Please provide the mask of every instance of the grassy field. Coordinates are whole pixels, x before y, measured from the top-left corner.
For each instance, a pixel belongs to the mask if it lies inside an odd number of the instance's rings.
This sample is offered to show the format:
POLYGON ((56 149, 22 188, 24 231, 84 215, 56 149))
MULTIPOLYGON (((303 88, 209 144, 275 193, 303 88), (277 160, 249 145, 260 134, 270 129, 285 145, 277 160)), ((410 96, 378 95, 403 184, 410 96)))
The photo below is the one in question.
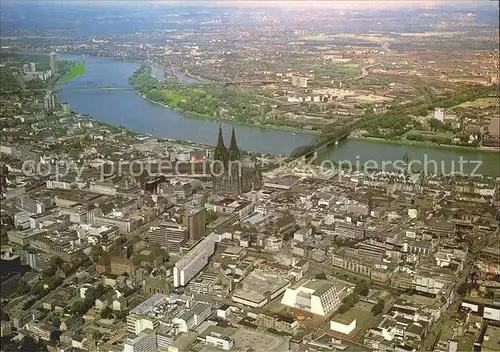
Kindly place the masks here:
POLYGON ((463 35, 464 32, 427 32, 409 33, 405 33, 391 32, 391 34, 399 35, 403 37, 424 37, 443 36, 463 35))
POLYGON ((84 74, 85 74, 87 68, 86 64, 80 63, 75 63, 72 67, 71 65, 70 71, 63 76, 58 79, 57 82, 59 84, 63 84, 68 82, 84 74))
POLYGON ((168 98, 168 103, 170 107, 175 108, 181 101, 185 100, 189 100, 191 98, 188 96, 184 96, 174 92, 168 89, 163 89, 159 91, 168 98))
POLYGON ((370 34, 337 34, 329 35, 322 33, 316 35, 308 36, 301 38, 301 40, 312 41, 323 41, 335 39, 344 39, 359 40, 377 43, 381 43, 389 41, 394 41, 394 38, 392 38, 380 35, 370 34))
POLYGON ((303 38, 301 38, 302 40, 311 41, 321 41, 329 39, 331 37, 328 35, 326 35, 322 33, 312 36, 307 36, 303 38))
POLYGON ((370 42, 381 43, 388 41, 393 41, 394 39, 389 37, 381 36, 383 35, 367 34, 334 34, 336 35, 331 35, 330 38, 341 38, 346 39, 361 40, 370 42))
POLYGON ((499 98, 481 98, 470 102, 466 102, 462 104, 458 105, 458 107, 480 107, 493 106, 498 105, 500 101, 499 98))

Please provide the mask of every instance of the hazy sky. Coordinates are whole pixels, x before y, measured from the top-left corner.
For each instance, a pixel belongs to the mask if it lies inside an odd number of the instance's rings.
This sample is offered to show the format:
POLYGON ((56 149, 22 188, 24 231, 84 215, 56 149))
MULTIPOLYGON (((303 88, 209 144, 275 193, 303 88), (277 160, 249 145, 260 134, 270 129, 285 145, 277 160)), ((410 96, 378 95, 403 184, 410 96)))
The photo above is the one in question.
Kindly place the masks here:
POLYGON ((114 5, 125 5, 136 4, 147 5, 148 3, 161 4, 177 4, 187 6, 191 5, 220 6, 228 5, 236 7, 257 6, 261 7, 266 6, 272 7, 295 8, 305 7, 308 8, 322 8, 326 7, 330 8, 358 10, 368 9, 399 8, 430 8, 454 6, 459 6, 466 9, 473 9, 486 5, 491 8, 495 7, 498 12, 498 1, 488 0, 478 0, 474 1, 462 0, 366 0, 297 0, 293 1, 287 0, 185 0, 81 0, 0 0, 3 3, 35 3, 39 4, 48 3, 72 3, 84 5, 95 5, 99 4, 114 5))

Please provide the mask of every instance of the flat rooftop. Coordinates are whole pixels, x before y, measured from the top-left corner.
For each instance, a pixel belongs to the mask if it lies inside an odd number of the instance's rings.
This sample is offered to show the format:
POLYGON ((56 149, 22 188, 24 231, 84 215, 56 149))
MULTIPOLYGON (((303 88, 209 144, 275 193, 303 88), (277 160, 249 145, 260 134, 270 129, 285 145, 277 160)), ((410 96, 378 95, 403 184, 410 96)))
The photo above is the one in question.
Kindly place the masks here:
POLYGON ((318 296, 324 293, 329 290, 332 286, 336 286, 334 284, 326 280, 322 280, 312 279, 303 285, 303 287, 309 289, 314 290, 314 295, 318 296))
POLYGON ((256 269, 252 272, 243 280, 242 285, 234 291, 233 296, 253 302, 259 303, 266 299, 268 292, 272 294, 289 284, 289 281, 276 273, 256 269))
POLYGON ((353 320, 357 320, 357 325, 363 324, 366 320, 371 318, 371 314, 370 313, 357 308, 351 308, 346 312, 342 314, 336 315, 336 316, 332 318, 332 321, 347 325, 351 323, 353 320))
POLYGON ((130 311, 131 314, 137 314, 139 315, 146 314, 151 310, 158 304, 167 298, 169 296, 160 293, 156 293, 149 298, 145 301, 140 304, 130 311))
POLYGON ((500 327, 496 327, 491 325, 487 328, 485 335, 485 338, 482 345, 482 351, 498 351, 500 344, 500 327))
POLYGON ((234 246, 230 246, 226 248, 226 249, 223 253, 223 254, 228 255, 238 255, 245 250, 244 249, 243 247, 234 246))
POLYGON ((251 216, 244 220, 245 223, 256 224, 263 222, 265 219, 266 221, 267 216, 258 213, 251 216))
MULTIPOLYGON (((243 327, 239 327, 232 336, 234 343, 233 347, 231 350, 232 352, 263 351, 267 351, 284 352, 289 351, 289 336, 280 336, 265 332, 261 332, 243 327)), ((220 350, 206 344, 199 352, 207 352, 220 351, 220 350)))

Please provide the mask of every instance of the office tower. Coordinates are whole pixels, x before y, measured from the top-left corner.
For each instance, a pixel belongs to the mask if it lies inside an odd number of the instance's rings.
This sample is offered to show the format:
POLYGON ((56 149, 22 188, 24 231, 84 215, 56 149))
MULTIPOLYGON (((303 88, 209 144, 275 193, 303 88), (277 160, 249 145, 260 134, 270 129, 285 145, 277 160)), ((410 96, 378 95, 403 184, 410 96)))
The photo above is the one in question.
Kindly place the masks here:
POLYGON ((34 62, 32 62, 28 65, 30 65, 30 72, 36 72, 36 63, 34 62))
POLYGON ((23 67, 23 73, 25 74, 29 73, 29 66, 28 64, 24 64, 23 67))
POLYGON ((181 247, 185 245, 188 240, 188 229, 183 225, 171 222, 164 222, 155 227, 151 227, 147 234, 147 238, 150 243, 153 243, 165 248, 167 248, 171 252, 179 252, 181 247))
POLYGON ((58 69, 57 54, 55 53, 51 53, 49 54, 50 58, 50 63, 51 73, 54 75, 58 73, 58 69))
POLYGON ((191 241, 195 241, 202 237, 205 231, 206 227, 206 209, 203 207, 199 207, 199 208, 187 210, 185 214, 183 219, 184 225, 188 228, 189 238, 191 241))

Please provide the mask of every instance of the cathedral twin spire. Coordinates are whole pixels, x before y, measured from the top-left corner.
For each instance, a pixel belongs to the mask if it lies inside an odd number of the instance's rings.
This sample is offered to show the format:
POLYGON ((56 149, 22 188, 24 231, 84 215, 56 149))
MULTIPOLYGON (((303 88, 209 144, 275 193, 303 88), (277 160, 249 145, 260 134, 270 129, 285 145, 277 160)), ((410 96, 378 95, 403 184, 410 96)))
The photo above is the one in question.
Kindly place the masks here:
POLYGON ((221 124, 219 128, 218 141, 215 150, 214 159, 221 161, 224 163, 231 161, 240 160, 240 154, 239 150, 237 146, 235 130, 233 125, 231 139, 229 148, 227 149, 224 142, 223 134, 221 124))

